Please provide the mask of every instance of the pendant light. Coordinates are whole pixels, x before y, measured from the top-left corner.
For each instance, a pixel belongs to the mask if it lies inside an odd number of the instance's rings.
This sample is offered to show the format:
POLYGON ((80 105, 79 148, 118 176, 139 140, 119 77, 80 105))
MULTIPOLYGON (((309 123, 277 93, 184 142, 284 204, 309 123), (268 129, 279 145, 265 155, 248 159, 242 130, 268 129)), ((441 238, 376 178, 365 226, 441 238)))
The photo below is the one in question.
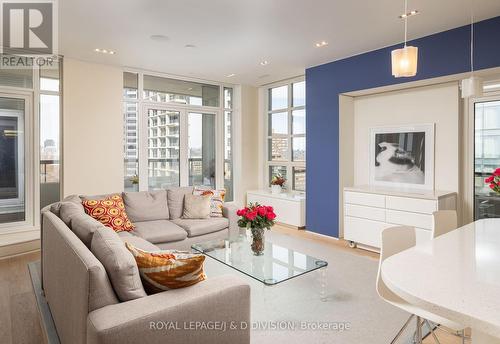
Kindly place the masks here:
MULTIPOLYGON (((407 46, 407 25, 408 17, 406 14, 404 17, 405 30, 404 47, 400 49, 396 49, 391 52, 392 74, 395 78, 404 77, 410 77, 415 76, 417 72, 418 52, 418 47, 411 46, 407 46)), ((405 0, 405 14, 409 13, 408 12, 407 0, 405 0)))
POLYGON ((470 40, 470 53, 471 73, 470 77, 461 81, 461 92, 462 98, 477 97, 482 95, 483 91, 483 84, 482 79, 474 75, 474 22, 473 3, 471 6, 471 24, 470 33, 471 31, 470 40))

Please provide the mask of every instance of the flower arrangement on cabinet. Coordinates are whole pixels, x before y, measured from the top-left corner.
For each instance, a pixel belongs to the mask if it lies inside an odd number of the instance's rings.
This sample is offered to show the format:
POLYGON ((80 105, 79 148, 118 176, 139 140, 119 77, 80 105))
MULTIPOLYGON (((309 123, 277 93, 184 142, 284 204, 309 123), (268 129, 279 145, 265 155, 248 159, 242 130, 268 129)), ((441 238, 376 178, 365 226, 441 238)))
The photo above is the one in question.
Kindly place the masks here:
POLYGON ((286 183, 286 179, 279 173, 275 175, 273 175, 273 176, 270 183, 271 185, 271 189, 273 194, 279 193, 281 192, 283 188, 285 183, 286 183))

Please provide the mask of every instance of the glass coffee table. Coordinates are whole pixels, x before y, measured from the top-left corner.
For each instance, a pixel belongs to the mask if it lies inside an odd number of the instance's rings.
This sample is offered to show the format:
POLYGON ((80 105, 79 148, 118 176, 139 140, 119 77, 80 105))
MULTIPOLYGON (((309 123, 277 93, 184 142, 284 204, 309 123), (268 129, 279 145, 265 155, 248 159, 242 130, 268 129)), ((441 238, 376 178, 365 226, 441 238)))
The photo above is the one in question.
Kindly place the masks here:
POLYGON ((240 234, 239 237, 208 241, 192 245, 192 250, 202 253, 211 258, 261 282, 268 287, 314 271, 319 270, 320 274, 320 281, 323 292, 326 287, 326 280, 325 275, 328 264, 327 262, 308 255, 271 242, 266 240, 265 245, 264 253, 259 256, 254 255, 251 249, 251 240, 246 234, 240 234))

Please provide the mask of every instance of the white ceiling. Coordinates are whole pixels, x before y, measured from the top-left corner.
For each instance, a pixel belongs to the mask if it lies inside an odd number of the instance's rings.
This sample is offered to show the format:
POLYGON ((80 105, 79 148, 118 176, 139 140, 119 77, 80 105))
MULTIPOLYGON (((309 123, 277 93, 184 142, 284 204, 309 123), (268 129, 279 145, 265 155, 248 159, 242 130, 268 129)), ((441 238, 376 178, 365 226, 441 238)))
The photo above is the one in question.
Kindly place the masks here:
MULTIPOLYGON (((59 5, 59 27, 60 53, 66 56, 100 63, 132 67, 173 74, 227 82, 260 85, 302 74, 306 68, 401 42, 403 38, 403 21, 397 17, 403 12, 403 0, 159 0, 60 0, 59 5), (95 47, 116 50, 116 55, 105 55, 94 52, 95 47), (152 41, 150 35, 168 35, 168 41, 152 41), (324 40, 330 44, 322 48, 315 48, 314 43, 324 40), (262 60, 270 61, 266 67, 259 64, 262 60), (232 73, 237 74, 230 79, 225 76, 232 73), (196 48, 184 48, 190 43, 196 48)), ((409 9, 417 9, 422 13, 409 19, 409 39, 417 38, 470 23, 471 5, 473 1, 476 21, 500 15, 500 0, 409 0, 409 9)))

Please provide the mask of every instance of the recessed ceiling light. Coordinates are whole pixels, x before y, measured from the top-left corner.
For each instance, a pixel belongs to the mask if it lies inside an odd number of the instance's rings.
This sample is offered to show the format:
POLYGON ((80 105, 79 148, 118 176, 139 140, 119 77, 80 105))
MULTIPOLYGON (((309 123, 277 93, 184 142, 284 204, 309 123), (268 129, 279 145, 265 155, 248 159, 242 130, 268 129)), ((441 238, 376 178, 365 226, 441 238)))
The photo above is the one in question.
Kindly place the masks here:
POLYGON ((413 10, 407 13, 402 14, 398 17, 401 19, 404 19, 418 14, 421 13, 417 10, 413 10))
POLYGON ((187 44, 186 43, 185 48, 195 48, 197 47, 193 44, 187 44))
POLYGON ((156 35, 151 35, 150 38, 152 40, 162 42, 167 41, 169 40, 168 36, 163 35, 159 34, 154 34, 156 35))
POLYGON ((328 42, 324 41, 319 42, 315 43, 315 47, 319 48, 322 47, 327 46, 328 44, 328 42))
POLYGON ((237 74, 234 73, 232 73, 225 76, 228 78, 230 78, 235 76, 237 74))
POLYGON ((93 50, 98 53, 114 55, 115 53, 115 51, 107 49, 106 49, 97 48, 93 50))
POLYGON ((270 63, 266 60, 264 60, 260 62, 260 65, 264 66, 269 64, 270 63))

